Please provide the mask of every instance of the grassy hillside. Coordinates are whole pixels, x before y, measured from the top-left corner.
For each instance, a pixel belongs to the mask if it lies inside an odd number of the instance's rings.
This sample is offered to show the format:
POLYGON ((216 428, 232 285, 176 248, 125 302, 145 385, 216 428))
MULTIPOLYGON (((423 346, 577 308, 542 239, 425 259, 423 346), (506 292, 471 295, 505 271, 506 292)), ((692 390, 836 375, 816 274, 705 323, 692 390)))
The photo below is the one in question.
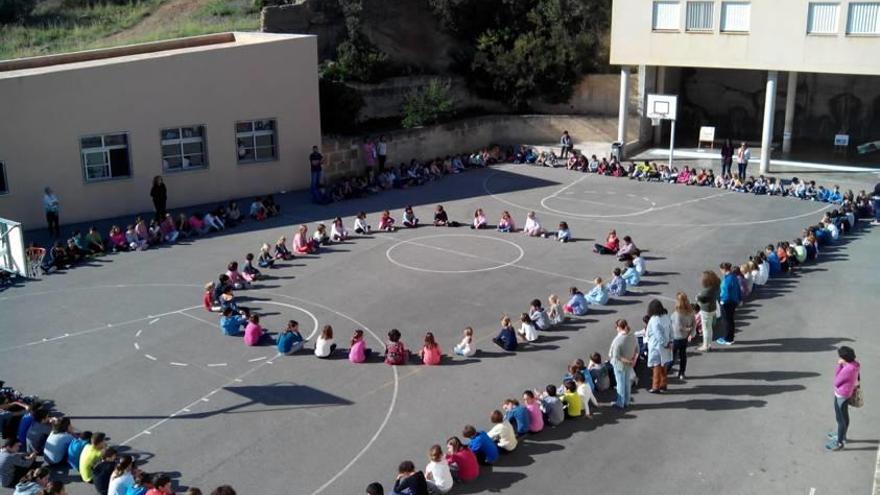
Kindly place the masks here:
POLYGON ((29 18, 22 23, 0 26, 0 59, 17 58, 122 45, 148 41, 234 30, 259 30, 259 11, 250 0, 143 0, 122 5, 100 4, 88 7, 73 7, 65 6, 56 0, 40 3, 29 18))

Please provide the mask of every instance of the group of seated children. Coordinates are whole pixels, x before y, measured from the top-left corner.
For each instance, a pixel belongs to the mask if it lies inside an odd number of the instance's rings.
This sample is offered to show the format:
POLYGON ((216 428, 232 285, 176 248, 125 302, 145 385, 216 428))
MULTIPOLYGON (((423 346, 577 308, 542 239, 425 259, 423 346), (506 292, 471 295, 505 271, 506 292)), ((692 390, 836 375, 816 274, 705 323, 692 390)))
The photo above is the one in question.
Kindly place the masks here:
MULTIPOLYGON (((524 390, 520 398, 507 398, 487 417, 491 426, 488 430, 482 430, 471 424, 462 427, 461 438, 454 436, 446 440, 445 450, 438 444, 430 446, 427 453, 427 463, 424 470, 417 470, 413 461, 407 460, 400 463, 391 494, 429 495, 450 493, 455 485, 474 481, 480 476, 481 466, 491 466, 505 455, 515 451, 528 435, 540 434, 544 429, 558 426, 567 420, 593 417, 593 411, 600 406, 595 393, 611 389, 613 374, 610 364, 602 361, 601 355, 593 353, 587 366, 581 358, 572 363, 563 377, 561 385, 549 384, 541 391, 534 389, 524 390)), ((370 495, 384 495, 384 488, 378 481, 367 485, 366 493, 370 495)))

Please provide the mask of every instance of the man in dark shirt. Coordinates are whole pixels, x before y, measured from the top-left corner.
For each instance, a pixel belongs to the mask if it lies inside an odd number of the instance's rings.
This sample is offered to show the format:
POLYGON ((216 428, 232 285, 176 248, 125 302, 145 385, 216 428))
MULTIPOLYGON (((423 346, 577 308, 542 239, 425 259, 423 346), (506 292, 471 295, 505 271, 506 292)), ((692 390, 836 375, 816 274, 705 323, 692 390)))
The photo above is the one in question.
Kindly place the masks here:
POLYGON ((406 460, 400 463, 399 468, 399 473, 396 479, 394 487, 393 494, 398 495, 429 495, 426 479, 422 471, 416 471, 413 461, 406 460))
POLYGON ((312 152, 309 156, 310 167, 311 171, 311 182, 310 189, 313 199, 318 199, 318 191, 320 184, 321 175, 324 159, 317 146, 313 146, 312 152))

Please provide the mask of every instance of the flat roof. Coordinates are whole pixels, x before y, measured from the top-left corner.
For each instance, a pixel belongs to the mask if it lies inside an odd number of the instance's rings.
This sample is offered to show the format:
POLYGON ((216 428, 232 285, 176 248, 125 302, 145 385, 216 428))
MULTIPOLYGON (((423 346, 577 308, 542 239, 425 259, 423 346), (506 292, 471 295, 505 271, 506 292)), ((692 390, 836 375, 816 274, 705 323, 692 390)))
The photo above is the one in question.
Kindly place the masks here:
POLYGON ((114 64, 201 51, 205 51, 244 45, 275 42, 293 39, 314 37, 314 35, 289 34, 254 32, 226 32, 120 46, 116 47, 6 60, 0 60, 0 79, 36 75, 59 71, 114 64))

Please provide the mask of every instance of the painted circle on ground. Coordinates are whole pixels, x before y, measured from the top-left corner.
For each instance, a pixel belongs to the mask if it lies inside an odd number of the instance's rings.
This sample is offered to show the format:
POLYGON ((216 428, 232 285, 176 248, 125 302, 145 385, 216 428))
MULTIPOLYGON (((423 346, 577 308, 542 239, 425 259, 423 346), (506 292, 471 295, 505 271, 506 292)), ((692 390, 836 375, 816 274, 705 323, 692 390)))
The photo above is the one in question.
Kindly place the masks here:
MULTIPOLYGON (((310 317, 313 323, 313 328, 311 332, 304 340, 309 341, 317 334, 320 325, 317 317, 311 312, 299 306, 293 304, 273 301, 259 301, 259 303, 284 307, 299 311, 310 317)), ((183 367, 193 365, 209 367, 210 368, 227 366, 228 362, 214 360, 214 361, 209 360, 205 363, 199 363, 176 361, 171 361, 167 363, 172 366, 183 367)), ((140 329, 135 332, 135 340, 133 344, 136 350, 143 351, 145 347, 138 339, 142 335, 143 329, 140 329)), ((268 359, 270 356, 259 356, 246 360, 250 363, 254 363, 268 359)), ((144 352, 142 356, 151 361, 159 362, 158 357, 152 354, 144 352)), ((189 315, 184 312, 175 314, 182 314, 193 318, 213 327, 217 326, 208 321, 189 315)), ((150 321, 149 325, 158 324, 163 316, 150 321)))
POLYGON ((563 215, 584 218, 616 218, 642 215, 653 211, 657 204, 649 198, 629 193, 624 193, 612 190, 601 191, 591 190, 574 191, 570 189, 584 179, 579 179, 556 192, 541 199, 540 205, 549 211, 563 215), (576 212, 547 205, 552 201, 557 201, 584 204, 586 209, 603 209, 611 211, 623 209, 632 211, 617 214, 613 213, 609 214, 576 212), (647 203, 645 208, 630 206, 625 202, 632 202, 647 203), (614 203, 614 199, 620 197, 626 198, 622 204, 614 203), (595 199, 584 199, 584 195, 590 196, 595 199))
POLYGON ((403 268, 426 273, 449 274, 456 274, 486 272, 504 268, 519 262, 525 255, 524 250, 517 244, 504 238, 471 234, 438 234, 418 237, 406 240, 402 240, 389 247, 386 251, 386 257, 391 263, 403 268), (412 246, 424 249, 428 249, 490 264, 485 267, 465 269, 435 269, 421 267, 395 259, 392 253, 403 246, 412 246), (457 249, 446 248, 422 242, 426 240, 439 238, 466 238, 495 241, 510 245, 518 251, 514 259, 507 261, 500 260, 487 256, 483 256, 457 249))

